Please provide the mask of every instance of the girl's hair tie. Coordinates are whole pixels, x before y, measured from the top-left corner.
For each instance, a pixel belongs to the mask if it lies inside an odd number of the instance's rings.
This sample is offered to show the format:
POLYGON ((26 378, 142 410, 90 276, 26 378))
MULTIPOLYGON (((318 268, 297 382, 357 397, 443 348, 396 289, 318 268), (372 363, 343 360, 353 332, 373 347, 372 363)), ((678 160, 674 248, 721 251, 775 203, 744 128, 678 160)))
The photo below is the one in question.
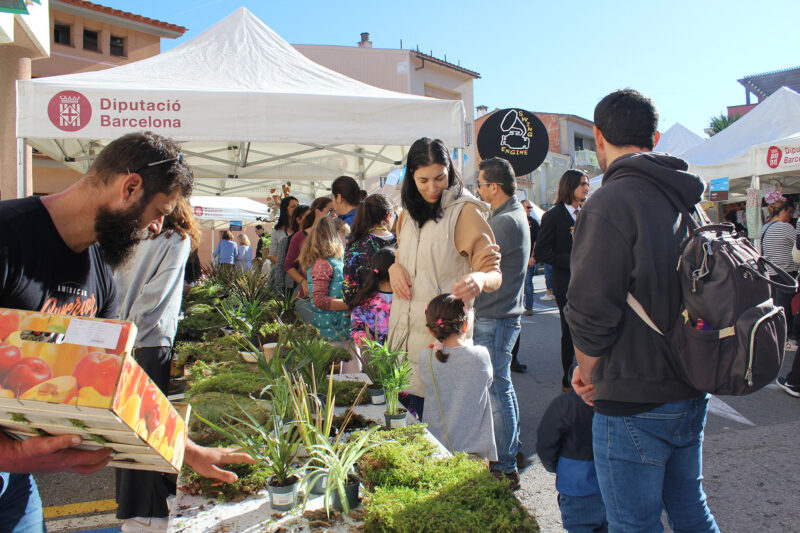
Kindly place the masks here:
POLYGON ((443 321, 440 317, 438 320, 437 318, 437 323, 439 326, 443 326, 443 321))
POLYGON ((376 268, 374 268, 372 269, 375 274, 378 274, 379 272, 380 271, 376 268))

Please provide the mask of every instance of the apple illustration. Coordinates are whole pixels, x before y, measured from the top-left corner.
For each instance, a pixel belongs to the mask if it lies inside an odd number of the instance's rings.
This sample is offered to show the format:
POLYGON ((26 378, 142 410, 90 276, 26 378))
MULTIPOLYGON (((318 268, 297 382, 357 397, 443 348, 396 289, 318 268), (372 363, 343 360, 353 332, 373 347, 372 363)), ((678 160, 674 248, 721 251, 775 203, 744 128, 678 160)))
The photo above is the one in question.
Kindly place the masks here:
POLYGON ((11 344, 4 343, 0 343, 0 376, 5 376, 9 370, 23 359, 22 352, 20 348, 11 344))
POLYGON ((158 390, 152 382, 147 384, 142 396, 140 411, 139 415, 140 419, 144 419, 149 433, 153 432, 159 426, 161 418, 161 408, 158 401, 158 390))
POLYGON ((70 403, 74 400, 78 393, 77 380, 72 376, 61 376, 49 379, 32 387, 22 394, 20 399, 42 401, 53 403, 70 403))
POLYGON ((93 387, 99 393, 104 396, 111 396, 114 390, 122 362, 119 356, 96 351, 91 352, 80 360, 75 367, 72 374, 77 380, 79 388, 88 387, 93 387))
POLYGON ((30 357, 32 358, 24 358, 13 367, 11 369, 6 376, 3 385, 4 388, 12 390, 17 394, 22 394, 32 387, 53 377, 52 371, 48 364, 42 359, 30 357))
POLYGON ((11 310, 0 311, 0 340, 4 340, 12 333, 19 329, 20 321, 20 317, 18 312, 11 310))
POLYGON ((177 412, 173 408, 168 409, 167 418, 164 426, 165 428, 165 436, 168 442, 171 443, 173 442, 177 419, 177 412))

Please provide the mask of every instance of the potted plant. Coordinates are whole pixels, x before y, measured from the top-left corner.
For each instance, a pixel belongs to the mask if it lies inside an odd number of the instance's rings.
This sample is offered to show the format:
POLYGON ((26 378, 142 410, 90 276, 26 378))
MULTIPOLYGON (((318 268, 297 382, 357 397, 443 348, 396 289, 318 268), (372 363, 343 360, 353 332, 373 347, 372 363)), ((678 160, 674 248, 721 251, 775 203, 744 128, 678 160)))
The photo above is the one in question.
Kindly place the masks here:
POLYGON ((379 442, 370 442, 372 435, 378 430, 380 426, 372 426, 345 443, 342 439, 343 432, 340 432, 332 442, 316 428, 311 429, 317 436, 317 443, 312 446, 311 453, 312 461, 309 465, 306 480, 307 486, 313 486, 321 479, 325 479, 324 502, 325 508, 328 515, 331 506, 348 514, 350 509, 357 506, 359 502, 360 477, 356 474, 355 465, 366 452, 379 445, 379 442))
POLYGON ((386 405, 385 418, 386 426, 390 428, 405 426, 405 420, 406 410, 399 407, 399 393, 410 385, 412 373, 412 369, 406 353, 402 350, 392 348, 387 345, 371 353, 370 364, 378 382, 380 383, 384 393, 386 405))
POLYGON ((297 490, 301 474, 304 470, 304 465, 299 467, 295 466, 299 446, 301 442, 300 432, 296 424, 284 425, 277 413, 271 416, 273 431, 268 431, 240 405, 239 407, 249 420, 244 420, 228 415, 230 419, 251 430, 252 435, 226 421, 227 430, 200 417, 198 418, 236 444, 259 464, 267 467, 272 474, 268 481, 268 487, 271 505, 274 510, 282 512, 292 509, 297 504, 297 490))
POLYGON ((360 343, 360 349, 357 354, 362 366, 363 371, 371 381, 371 385, 367 388, 367 392, 370 396, 370 400, 372 404, 382 404, 386 399, 373 362, 376 353, 387 349, 384 345, 369 335, 361 338, 360 343))

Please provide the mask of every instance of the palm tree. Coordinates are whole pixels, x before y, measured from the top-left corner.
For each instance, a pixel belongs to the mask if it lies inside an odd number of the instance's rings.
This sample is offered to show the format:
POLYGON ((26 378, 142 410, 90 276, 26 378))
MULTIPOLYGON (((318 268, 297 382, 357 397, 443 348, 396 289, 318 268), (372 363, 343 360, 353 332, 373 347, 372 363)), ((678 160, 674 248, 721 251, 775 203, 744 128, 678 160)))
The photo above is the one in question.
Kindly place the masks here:
POLYGON ((705 130, 711 137, 728 127, 741 117, 739 114, 731 116, 726 115, 725 113, 722 113, 718 116, 714 116, 710 118, 709 127, 705 130))

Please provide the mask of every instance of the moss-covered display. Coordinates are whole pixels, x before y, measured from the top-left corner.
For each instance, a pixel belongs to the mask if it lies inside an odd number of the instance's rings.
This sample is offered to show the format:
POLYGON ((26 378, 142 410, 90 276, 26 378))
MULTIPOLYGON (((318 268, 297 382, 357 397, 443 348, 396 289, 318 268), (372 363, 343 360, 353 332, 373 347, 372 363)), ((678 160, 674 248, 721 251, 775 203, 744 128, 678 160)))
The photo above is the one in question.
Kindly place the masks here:
MULTIPOLYGON (((333 381, 333 394, 335 397, 335 405, 338 407, 348 407, 352 406, 358 397, 361 390, 365 385, 363 382, 355 381, 333 381)), ((365 392, 359 400, 358 404, 364 404, 369 403, 370 399, 368 394, 365 392)))
POLYGON ((240 361, 241 359, 238 353, 241 349, 234 334, 205 341, 183 342, 176 343, 174 353, 175 364, 180 367, 198 361, 202 361, 207 363, 223 361, 240 361))
POLYGON ((370 492, 365 499, 365 529, 369 532, 418 532, 422 531, 497 532, 539 532, 538 525, 515 498, 507 483, 494 478, 482 461, 478 461, 464 454, 438 459, 432 456, 435 448, 429 443, 425 446, 420 427, 377 433, 374 438, 386 441, 360 460, 359 469, 370 492))
MULTIPOLYGON (((197 377, 191 381, 187 390, 187 396, 192 400, 197 395, 212 392, 218 392, 239 395, 251 395, 259 397, 265 385, 263 377, 248 368, 244 368, 240 365, 232 365, 222 372, 202 377, 197 377)), ((194 368, 191 374, 195 374, 194 368)), ((199 362, 196 366, 203 364, 199 362)))
POLYGON ((261 465, 235 464, 225 466, 225 469, 236 473, 238 477, 237 481, 230 483, 225 483, 199 476, 187 466, 183 467, 180 479, 182 483, 180 488, 185 493, 218 499, 224 501, 238 501, 251 494, 255 494, 266 488, 271 473, 267 467, 261 465))
MULTIPOLYGON (((224 426, 224 420, 229 420, 226 416, 244 417, 239 407, 240 406, 263 425, 269 427, 269 412, 265 403, 256 401, 246 396, 217 392, 210 392, 192 396, 191 401, 192 409, 194 413, 220 426, 224 426)), ((190 421, 190 437, 197 443, 203 445, 230 445, 223 435, 219 433, 204 423, 197 416, 191 416, 190 421)), ((246 428, 237 424, 236 427, 246 428)))

